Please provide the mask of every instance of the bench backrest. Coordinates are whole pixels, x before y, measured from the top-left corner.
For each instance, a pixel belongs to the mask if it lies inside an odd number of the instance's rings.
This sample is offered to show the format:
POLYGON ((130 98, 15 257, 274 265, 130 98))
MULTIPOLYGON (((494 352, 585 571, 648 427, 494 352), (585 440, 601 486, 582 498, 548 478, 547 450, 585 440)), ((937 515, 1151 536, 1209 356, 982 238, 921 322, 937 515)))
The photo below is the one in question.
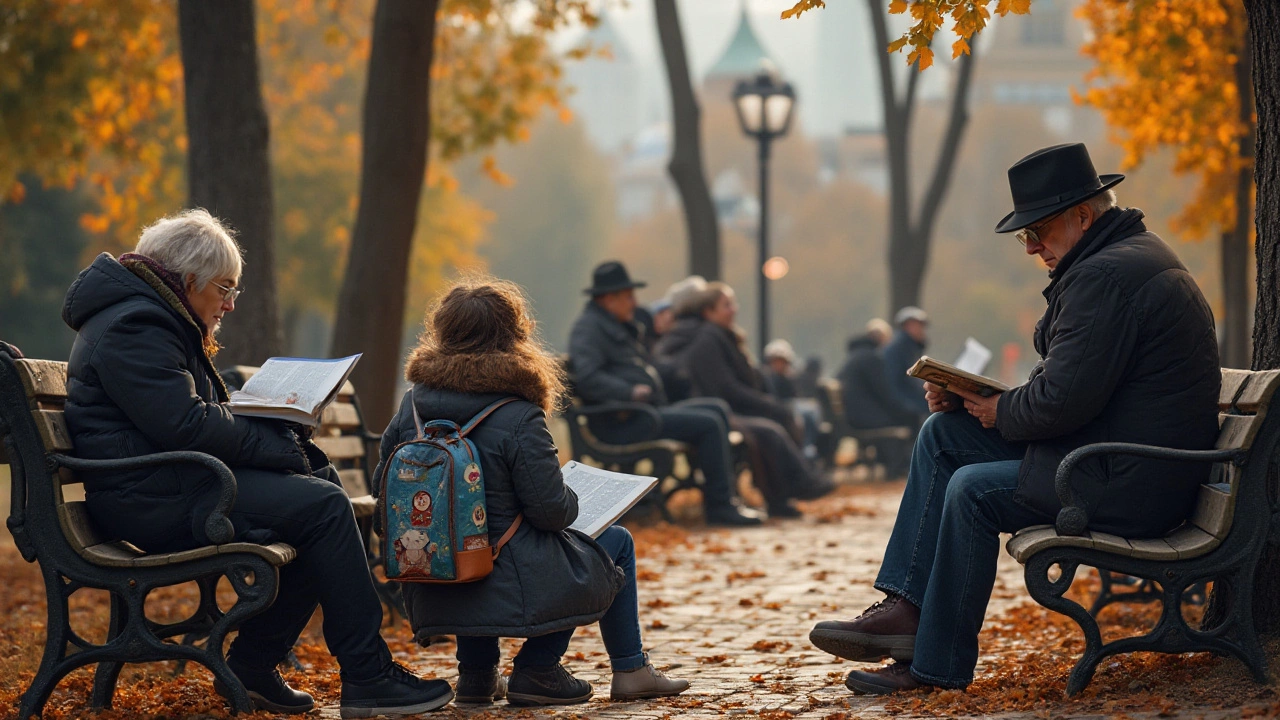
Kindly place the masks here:
POLYGON ((847 427, 845 412, 843 405, 842 385, 838 379, 830 378, 820 378, 816 385, 816 397, 824 420, 830 423, 842 433, 847 427))
MULTIPOLYGON (((1252 371, 1233 369, 1223 369, 1219 406, 1220 431, 1215 445, 1216 449, 1229 449, 1250 450, 1264 422, 1272 399, 1280 383, 1280 371, 1252 371)), ((1189 523, 1220 540, 1224 540, 1231 528, 1242 483, 1241 479, 1246 468, 1230 463, 1217 463, 1210 483, 1201 486, 1196 506, 1189 523)))
POLYGON ((84 504, 81 483, 70 470, 50 471, 47 456, 56 453, 71 453, 72 445, 63 414, 66 397, 66 362, 14 358, 5 352, 0 352, 0 435, 4 435, 4 445, 11 472, 11 506, 9 526, 24 557, 29 561, 44 553, 63 555, 66 550, 87 559, 85 549, 106 542, 90 520, 84 504))
MULTIPOLYGON (((344 488, 352 498, 370 494, 369 475, 372 470, 369 459, 376 458, 376 454, 372 454, 369 446, 371 439, 367 434, 354 387, 350 381, 346 381, 340 389, 337 397, 324 411, 321 424, 316 430, 313 437, 315 442, 328 456, 338 470, 344 488)), ((254 366, 235 366, 229 371, 242 385, 261 368, 254 366)))

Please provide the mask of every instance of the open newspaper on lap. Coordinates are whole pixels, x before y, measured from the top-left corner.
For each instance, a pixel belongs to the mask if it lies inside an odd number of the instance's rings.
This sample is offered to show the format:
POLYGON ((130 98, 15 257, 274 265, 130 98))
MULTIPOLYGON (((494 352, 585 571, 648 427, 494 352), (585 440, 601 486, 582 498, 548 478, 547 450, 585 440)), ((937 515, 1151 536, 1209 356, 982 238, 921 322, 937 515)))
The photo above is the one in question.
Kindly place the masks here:
POLYGON ((314 427, 319 426, 324 409, 335 399, 361 355, 356 355, 336 359, 270 358, 248 380, 241 389, 231 393, 229 400, 230 410, 236 415, 276 418, 314 427))

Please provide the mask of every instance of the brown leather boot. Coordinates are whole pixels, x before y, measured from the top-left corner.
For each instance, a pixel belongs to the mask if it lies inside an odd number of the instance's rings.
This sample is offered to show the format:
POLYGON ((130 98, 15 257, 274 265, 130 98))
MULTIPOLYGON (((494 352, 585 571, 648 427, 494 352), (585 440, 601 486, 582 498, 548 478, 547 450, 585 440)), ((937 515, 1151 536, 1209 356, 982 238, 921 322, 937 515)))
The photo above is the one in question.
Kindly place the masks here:
POLYGON ((875 603, 853 621, 824 621, 817 624, 809 634, 809 640, 816 647, 839 657, 860 662, 878 662, 888 657, 909 663, 913 658, 915 637, 919 623, 920 612, 917 607, 900 596, 890 594, 885 600, 875 603))
POLYGON ((901 691, 911 690, 927 686, 910 674, 911 663, 907 662, 896 662, 896 663, 869 671, 851 671, 846 680, 846 687, 857 694, 883 695, 901 691))

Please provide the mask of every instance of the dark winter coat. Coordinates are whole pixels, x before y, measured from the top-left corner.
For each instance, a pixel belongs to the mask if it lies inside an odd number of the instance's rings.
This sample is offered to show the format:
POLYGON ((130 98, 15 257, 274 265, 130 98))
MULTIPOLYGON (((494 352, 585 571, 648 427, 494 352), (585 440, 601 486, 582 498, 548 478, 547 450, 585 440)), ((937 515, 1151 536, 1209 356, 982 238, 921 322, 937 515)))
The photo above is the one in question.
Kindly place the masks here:
POLYGON ((721 398, 727 402, 734 413, 741 415, 764 417, 779 423, 794 435, 795 419, 791 409, 768 393, 764 388, 761 377, 739 345, 738 337, 733 331, 696 317, 686 316, 678 321, 658 345, 659 356, 677 360, 687 372, 696 395, 721 398))
MULTIPOLYGON (((556 450, 542 408, 524 398, 499 408, 468 435, 477 447, 484 476, 490 542, 495 545, 520 512, 525 520, 495 560, 493 573, 479 581, 461 584, 428 584, 406 583, 402 585, 408 616, 417 639, 444 634, 472 636, 531 637, 592 623, 604 615, 624 581, 623 572, 615 566, 609 555, 588 536, 569 528, 578 515, 578 498, 564 483, 556 450)), ((377 479, 395 446, 416 436, 410 401, 414 396, 422 420, 447 419, 462 425, 494 401, 510 396, 522 397, 529 386, 514 356, 487 355, 485 376, 458 371, 457 365, 467 363, 466 357, 434 356, 413 359, 406 372, 414 384, 413 396, 407 393, 383 437, 377 479), (449 378, 450 388, 439 387, 441 378, 449 378)))
MULTIPOLYGON (((199 451, 215 456, 231 467, 309 474, 310 467, 295 434, 281 421, 233 416, 226 405, 226 390, 203 348, 203 332, 172 290, 153 275, 146 281, 105 252, 80 274, 67 293, 63 311, 64 322, 78 333, 69 357, 65 417, 77 457, 107 459, 170 451, 199 451)), ((198 466, 188 465, 83 474, 90 514, 105 532, 146 549, 169 547, 175 537, 203 538, 203 520, 194 509, 217 493, 212 475, 198 466)))
POLYGON ((634 385, 646 385, 653 389, 649 402, 660 407, 668 402, 662 380, 642 339, 640 327, 633 323, 623 323, 615 318, 593 301, 588 301, 582 314, 573 325, 569 341, 569 354, 576 394, 589 404, 623 401, 631 401, 634 385))
MULTIPOLYGON (((1077 447, 1096 442, 1126 442, 1195 450, 1212 448, 1218 431, 1217 402, 1220 389, 1219 359, 1212 312, 1191 275, 1163 241, 1144 227, 1141 211, 1114 209, 1101 216, 1052 272, 1044 294, 1049 305, 1035 332, 1034 343, 1042 358, 1027 383, 1000 396, 996 426, 1006 440, 1030 443, 1020 469, 1017 500, 1052 516, 1061 508, 1054 490, 1055 471, 1064 456, 1077 447)), ((1182 522, 1191 512, 1199 484, 1208 478, 1208 465, 1151 460, 1125 455, 1103 455, 1077 465, 1073 483, 1085 505, 1093 529, 1128 537, 1156 537, 1182 522)))
POLYGON ((929 413, 928 404, 924 397, 923 381, 905 374, 922 355, 926 346, 910 336, 900 328, 880 352, 890 387, 897 398, 897 404, 912 409, 915 413, 925 414, 929 413))
POLYGON ((921 417, 914 408, 908 405, 891 389, 884 362, 878 351, 878 344, 874 337, 863 335, 850 342, 846 363, 836 375, 841 384, 842 403, 849 426, 856 429, 865 429, 907 425, 913 427, 919 424, 921 417))

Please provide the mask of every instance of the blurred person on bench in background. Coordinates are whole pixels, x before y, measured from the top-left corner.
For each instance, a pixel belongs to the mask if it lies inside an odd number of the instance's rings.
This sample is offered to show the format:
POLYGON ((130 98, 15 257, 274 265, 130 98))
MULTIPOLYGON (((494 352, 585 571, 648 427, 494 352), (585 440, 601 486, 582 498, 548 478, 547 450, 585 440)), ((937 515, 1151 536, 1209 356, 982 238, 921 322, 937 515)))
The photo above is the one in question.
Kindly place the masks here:
POLYGON ((677 323, 658 346, 659 357, 678 362, 687 374, 696 395, 724 400, 732 410, 735 421, 742 423, 756 443, 764 468, 764 477, 756 482, 765 498, 771 515, 794 517, 800 512, 790 504, 792 499, 814 499, 830 492, 835 484, 819 474, 803 456, 796 442, 801 436, 792 410, 765 391, 761 375, 746 353, 742 333, 735 323, 737 304, 733 289, 723 283, 712 282, 703 291, 693 294, 677 307, 677 323))
MULTIPOLYGON (((735 495, 727 411, 696 400, 670 404, 660 374, 634 320, 636 305, 635 289, 647 284, 633 281, 620 261, 604 262, 593 271, 593 285, 584 291, 590 298, 570 331, 569 353, 575 391, 588 405, 615 402, 636 402, 654 405, 663 423, 655 436, 689 443, 696 448, 698 461, 705 479, 703 490, 704 515, 709 524, 731 526, 760 525, 763 518, 758 512, 741 507, 735 495)), ((598 418, 591 430, 606 443, 624 444, 654 439, 647 428, 634 426, 629 422, 611 422, 598 418)))

